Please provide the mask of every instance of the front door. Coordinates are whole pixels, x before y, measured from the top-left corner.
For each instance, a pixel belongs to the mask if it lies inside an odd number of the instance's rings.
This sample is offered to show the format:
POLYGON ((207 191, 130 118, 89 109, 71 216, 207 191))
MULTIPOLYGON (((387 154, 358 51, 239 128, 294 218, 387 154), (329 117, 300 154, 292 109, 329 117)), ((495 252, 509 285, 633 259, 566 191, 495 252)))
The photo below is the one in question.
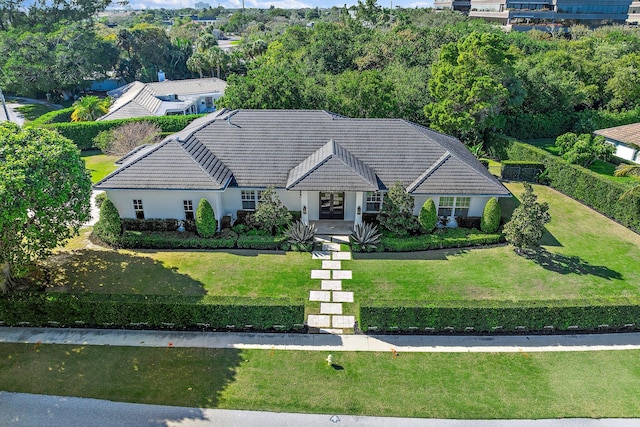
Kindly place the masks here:
POLYGON ((344 193, 340 193, 320 192, 320 202, 319 219, 335 219, 344 220, 344 193))

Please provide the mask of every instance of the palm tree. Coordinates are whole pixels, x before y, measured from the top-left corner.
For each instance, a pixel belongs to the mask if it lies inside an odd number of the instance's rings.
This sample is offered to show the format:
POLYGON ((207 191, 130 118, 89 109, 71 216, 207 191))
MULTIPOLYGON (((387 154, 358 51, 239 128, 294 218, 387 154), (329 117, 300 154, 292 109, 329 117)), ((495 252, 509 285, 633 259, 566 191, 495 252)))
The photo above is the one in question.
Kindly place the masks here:
MULTIPOLYGON (((626 164, 622 163, 616 169, 613 175, 619 177, 626 176, 631 176, 640 177, 640 164, 626 164)), ((635 195, 640 197, 640 184, 636 184, 622 194, 621 199, 635 195)))
POLYGON ((94 121, 99 117, 107 113, 109 109, 110 102, 109 98, 102 99, 96 96, 85 96, 74 102, 73 107, 76 107, 71 115, 71 120, 75 122, 82 121, 94 121))

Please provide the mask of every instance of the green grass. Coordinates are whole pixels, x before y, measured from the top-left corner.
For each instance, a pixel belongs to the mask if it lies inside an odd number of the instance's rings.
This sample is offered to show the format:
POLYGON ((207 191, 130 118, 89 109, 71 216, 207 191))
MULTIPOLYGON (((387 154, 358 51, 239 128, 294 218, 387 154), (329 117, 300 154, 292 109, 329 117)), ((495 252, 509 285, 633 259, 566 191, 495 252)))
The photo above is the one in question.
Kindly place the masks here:
POLYGON ((282 252, 270 252, 251 250, 207 251, 111 251, 85 249, 59 253, 50 260, 54 281, 59 285, 61 290, 74 292, 199 295, 258 297, 281 297, 307 299, 309 290, 318 282, 310 279, 310 270, 319 266, 317 261, 312 260, 310 253, 282 252))
MULTIPOLYGON (((552 219, 542 240, 546 253, 534 260, 518 255, 508 246, 479 249, 448 250, 407 253, 355 254, 353 261, 346 262, 344 268, 352 268, 354 279, 346 285, 360 298, 422 301, 445 300, 497 300, 530 301, 544 299, 577 299, 640 295, 640 236, 597 213, 549 188, 535 185, 539 200, 549 202, 552 219)), ((513 194, 520 194, 523 189, 522 184, 507 184, 513 194)), ((505 211, 513 209, 516 203, 512 200, 505 204, 505 211)))
MULTIPOLYGON (((600 160, 595 160, 589 168, 591 171, 603 176, 612 181, 625 184, 637 184, 640 180, 635 177, 617 177, 613 176, 616 166, 614 164, 600 160)), ((559 151, 555 144, 555 139, 544 139, 528 140, 527 143, 542 149, 559 157, 559 151)))
MULTIPOLYGON (((640 295, 640 236, 597 213, 549 188, 535 185, 539 200, 549 202, 552 220, 542 241, 545 252, 533 259, 517 255, 509 245, 478 249, 445 250, 409 253, 388 253, 354 254, 354 260, 343 262, 343 269, 353 270, 353 279, 344 283, 344 288, 355 292, 356 303, 370 298, 396 301, 481 300, 532 301, 543 299, 571 300, 602 299, 640 295)), ((69 249, 75 251, 58 253, 51 261, 53 278, 62 290, 76 292, 208 295, 307 298, 309 289, 318 289, 317 280, 310 280, 310 269, 320 268, 320 261, 312 259, 309 253, 262 252, 258 251, 104 251, 85 248, 88 229, 82 236, 70 242, 69 249)), ((516 206, 518 200, 512 199, 503 204, 506 215, 516 206)), ((514 182, 507 187, 515 194, 521 194, 523 186, 514 182)))
POLYGON ((114 156, 102 154, 98 149, 93 151, 86 151, 82 153, 82 156, 85 161, 86 167, 90 172, 91 174, 92 183, 96 183, 118 168, 115 164, 115 161, 118 160, 119 156, 114 156))
POLYGON ((16 108, 17 111, 21 113, 24 117, 26 121, 32 121, 44 114, 54 110, 54 108, 50 106, 41 104, 26 104, 16 108))
POLYGON ((74 346, 68 345, 0 344, 0 388, 5 391, 88 397, 120 401, 199 407, 258 410, 283 412, 340 413, 360 415, 470 419, 609 417, 637 417, 640 413, 640 368, 637 363, 640 351, 499 354, 495 353, 408 353, 393 357, 392 353, 333 353, 335 363, 341 370, 326 365, 326 352, 294 352, 259 350, 236 350, 74 346))

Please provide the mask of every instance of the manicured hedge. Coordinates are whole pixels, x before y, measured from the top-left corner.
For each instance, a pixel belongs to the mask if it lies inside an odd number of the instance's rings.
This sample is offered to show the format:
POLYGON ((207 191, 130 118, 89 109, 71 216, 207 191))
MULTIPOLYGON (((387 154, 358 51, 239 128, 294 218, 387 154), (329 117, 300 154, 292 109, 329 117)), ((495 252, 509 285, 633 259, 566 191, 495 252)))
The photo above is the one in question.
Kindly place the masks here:
POLYGON ((520 180, 524 181, 537 182, 539 175, 543 172, 545 167, 543 163, 530 161, 522 161, 506 160, 502 162, 501 173, 501 179, 508 180, 520 180))
POLYGON ((502 234, 486 234, 476 230, 470 229, 456 228, 458 229, 447 229, 440 233, 429 234, 405 237, 400 238, 388 236, 383 236, 377 249, 392 252, 421 251, 426 250, 475 246, 479 245, 496 244, 504 241, 502 234))
POLYGON ((170 116, 156 116, 104 121, 84 122, 58 123, 43 125, 43 127, 57 131, 62 135, 70 139, 82 150, 92 149, 94 144, 93 140, 99 132, 115 128, 130 122, 141 121, 148 121, 156 124, 165 132, 175 133, 183 129, 192 121, 202 115, 174 115, 170 116))
POLYGON ((508 333, 528 331, 536 332, 563 331, 573 330, 590 331, 612 329, 640 329, 640 300, 631 300, 621 299, 618 303, 612 302, 600 304, 589 301, 582 305, 570 305, 557 301, 537 301, 533 305, 525 303, 520 305, 512 302, 470 302, 464 306, 446 302, 417 306, 415 301, 402 304, 395 302, 374 301, 360 302, 360 328, 371 333, 376 332, 412 332, 416 333, 435 332, 504 332, 508 333))
POLYGON ((29 126, 39 126, 45 124, 69 122, 71 122, 71 115, 75 109, 75 107, 69 107, 63 109, 51 111, 42 115, 34 120, 26 124, 29 126))
POLYGON ((272 236, 250 235, 240 235, 237 240, 237 248, 245 249, 274 250, 282 249, 284 244, 288 241, 286 236, 272 236))
POLYGON ((137 249, 227 249, 236 247, 236 238, 201 238, 191 233, 180 235, 174 232, 169 233, 159 232, 147 233, 130 231, 124 233, 115 241, 109 241, 97 236, 106 243, 114 247, 120 248, 137 249))
MULTIPOLYGON (((172 232, 177 230, 179 226, 177 219, 144 219, 122 218, 121 222, 124 230, 139 231, 168 231, 172 232)), ((185 230, 195 232, 196 229, 194 220, 182 220, 185 230)))
POLYGON ((35 326, 107 327, 112 328, 131 327, 185 329, 244 329, 267 330, 274 329, 291 330, 304 323, 304 302, 281 299, 225 297, 169 296, 145 295, 107 295, 85 294, 79 295, 52 293, 26 294, 16 293, 0 299, 0 322, 10 326, 28 325, 35 326))
POLYGON ((640 233, 640 197, 636 196, 627 197, 621 200, 620 197, 629 187, 623 184, 612 181, 581 166, 570 164, 561 158, 531 145, 514 141, 508 151, 509 158, 513 160, 522 160, 538 162, 544 164, 550 186, 628 227, 640 233))

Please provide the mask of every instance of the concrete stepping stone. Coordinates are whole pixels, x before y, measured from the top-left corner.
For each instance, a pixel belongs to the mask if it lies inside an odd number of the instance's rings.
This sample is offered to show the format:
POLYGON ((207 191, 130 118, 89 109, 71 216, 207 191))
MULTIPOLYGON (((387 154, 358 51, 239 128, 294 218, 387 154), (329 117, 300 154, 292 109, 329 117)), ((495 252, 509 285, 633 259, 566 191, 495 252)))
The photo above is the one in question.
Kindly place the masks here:
POLYGON ((349 236, 345 235, 333 235, 332 234, 331 239, 332 242, 343 243, 349 244, 350 240, 349 236))
POLYGON ((331 259, 334 260, 350 260, 352 259, 351 252, 333 252, 331 255, 331 259))
POLYGON ((322 248, 323 251, 340 251, 340 244, 336 243, 323 243, 322 248))
POLYGON ((340 302, 351 303, 354 301, 354 297, 353 292, 343 291, 341 292, 333 292, 332 299, 333 302, 340 302))
POLYGON ((339 270, 341 269, 341 261, 326 260, 322 260, 322 269, 326 269, 339 270))
POLYGON ((325 251, 313 251, 312 254, 312 259, 330 260, 331 258, 331 252, 325 251))
POLYGON ((321 283, 321 289, 324 290, 334 290, 332 291, 339 290, 337 291, 342 290, 342 284, 341 280, 322 280, 321 283))
POLYGON ((331 270, 332 272, 332 276, 331 278, 335 280, 352 279, 352 271, 350 270, 331 270))
POLYGON ((311 279, 331 279, 331 270, 311 270, 311 279))
POLYGON ((312 291, 314 290, 310 291, 310 295, 309 300, 311 301, 315 301, 330 302, 331 300, 331 292, 329 291, 312 291))
POLYGON ((331 316, 327 315, 309 315, 308 318, 307 323, 309 327, 320 328, 329 328, 331 325, 331 316))
POLYGON ((320 312, 322 314, 342 314, 342 304, 340 303, 323 303, 325 302, 321 303, 320 312))
POLYGON ((354 328, 355 318, 354 316, 342 316, 338 315, 336 316, 332 316, 332 327, 337 328, 354 328))

